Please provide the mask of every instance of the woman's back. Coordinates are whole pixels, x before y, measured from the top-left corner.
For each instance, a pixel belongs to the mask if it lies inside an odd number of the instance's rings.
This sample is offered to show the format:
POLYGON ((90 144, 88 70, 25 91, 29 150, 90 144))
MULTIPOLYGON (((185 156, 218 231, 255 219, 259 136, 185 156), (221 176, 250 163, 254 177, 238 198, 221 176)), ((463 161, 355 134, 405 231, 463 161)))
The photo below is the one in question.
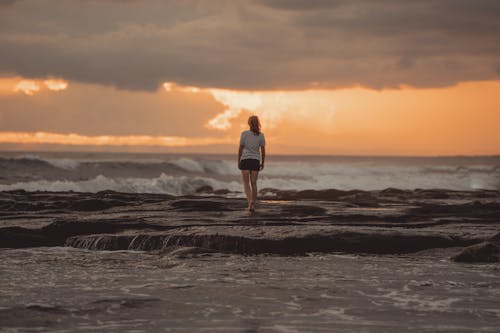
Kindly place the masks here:
POLYGON ((248 130, 241 133, 240 144, 243 148, 241 159, 253 159, 260 160, 260 153, 259 148, 265 146, 265 138, 263 132, 257 134, 250 130, 248 130))

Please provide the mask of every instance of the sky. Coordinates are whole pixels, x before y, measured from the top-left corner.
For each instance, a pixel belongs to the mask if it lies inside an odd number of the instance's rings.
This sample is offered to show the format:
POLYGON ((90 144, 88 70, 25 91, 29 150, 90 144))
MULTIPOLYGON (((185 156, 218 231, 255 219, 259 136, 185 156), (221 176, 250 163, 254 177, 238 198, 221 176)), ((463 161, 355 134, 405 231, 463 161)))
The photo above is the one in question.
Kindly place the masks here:
POLYGON ((500 2, 495 0, 437 0, 407 1, 385 0, 188 0, 178 1, 112 0, 0 0, 0 150, 27 150, 236 153, 241 130, 247 129, 247 117, 254 114, 260 116, 269 154, 398 155, 500 155, 500 2))

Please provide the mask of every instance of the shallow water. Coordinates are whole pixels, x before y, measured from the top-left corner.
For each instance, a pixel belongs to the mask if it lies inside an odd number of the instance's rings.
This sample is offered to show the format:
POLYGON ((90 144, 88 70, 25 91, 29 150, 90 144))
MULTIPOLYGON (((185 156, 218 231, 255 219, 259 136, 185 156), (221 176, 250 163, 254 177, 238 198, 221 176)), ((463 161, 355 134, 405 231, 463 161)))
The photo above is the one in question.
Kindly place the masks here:
POLYGON ((0 249, 0 326, 2 332, 29 332, 42 331, 65 332, 85 331, 138 332, 190 332, 195 331, 222 332, 332 332, 400 332, 404 331, 427 332, 498 332, 500 328, 500 265, 465 265, 425 255, 387 256, 362 256, 327 254, 291 257, 208 254, 187 257, 128 251, 91 251, 61 247, 54 248, 0 249))

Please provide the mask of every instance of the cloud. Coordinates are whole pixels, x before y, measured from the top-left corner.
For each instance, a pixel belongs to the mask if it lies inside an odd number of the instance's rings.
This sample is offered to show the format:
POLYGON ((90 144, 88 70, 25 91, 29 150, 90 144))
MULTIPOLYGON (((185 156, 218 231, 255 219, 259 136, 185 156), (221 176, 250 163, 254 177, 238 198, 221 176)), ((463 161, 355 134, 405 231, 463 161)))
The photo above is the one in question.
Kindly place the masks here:
MULTIPOLYGON (((101 136, 105 135, 128 136, 137 136, 144 135, 153 136, 200 137, 221 136, 226 134, 203 127, 207 122, 223 110, 223 106, 208 94, 187 94, 183 92, 167 92, 162 90, 157 92, 127 91, 96 85, 70 82, 66 90, 59 90, 66 82, 54 80, 38 81, 33 82, 21 80, 25 93, 8 93, 0 94, 0 118, 0 131, 17 132, 44 132, 65 134, 76 133, 85 136, 101 136)), ((13 80, 0 79, 0 87, 3 80, 6 87, 12 90, 13 80)))
POLYGON ((32 96, 39 91, 40 91, 40 86, 36 81, 32 80, 21 80, 14 88, 14 92, 21 92, 27 95, 32 96))
POLYGON ((19 1, 0 8, 1 33, 0 74, 36 78, 61 77, 67 80, 108 85, 131 90, 156 90, 165 81, 191 86, 239 90, 273 90, 346 87, 359 85, 378 89, 403 85, 434 87, 450 85, 463 81, 498 79, 500 75, 497 69, 500 52, 500 19, 500 2, 493 0, 450 0, 407 2, 391 0, 353 1, 283 1, 279 0, 257 1, 215 1, 191 0, 170 2, 160 1, 56 1, 40 0, 35 2, 19 1))
POLYGON ((0 0, 0 7, 5 6, 9 6, 15 3, 18 0, 0 0))
POLYGON ((170 82, 166 82, 162 85, 167 92, 179 92, 188 93, 195 98, 198 94, 211 96, 225 108, 205 124, 206 128, 219 130, 227 132, 230 128, 232 133, 236 133, 233 124, 243 124, 243 128, 247 127, 245 117, 256 113, 266 123, 266 127, 274 129, 284 122, 289 121, 299 122, 316 130, 330 130, 333 123, 333 117, 335 109, 335 101, 333 92, 329 90, 282 91, 242 91, 184 86, 170 82))
POLYGON ((11 87, 10 92, 19 93, 23 93, 29 96, 32 96, 41 91, 41 89, 46 88, 52 91, 61 91, 67 89, 69 83, 61 79, 57 79, 51 78, 53 79, 48 79, 41 81, 32 80, 18 79, 17 83, 11 87))
POLYGON ((146 135, 138 136, 112 136, 108 135, 98 136, 86 136, 73 133, 66 134, 42 132, 0 132, 0 143, 13 143, 21 145, 26 144, 50 144, 67 145, 90 146, 152 146, 175 147, 198 146, 204 146, 218 144, 227 144, 235 141, 228 137, 221 138, 219 137, 211 137, 193 138, 174 136, 150 136, 146 135))
POLYGON ((291 10, 301 10, 299 11, 308 10, 329 9, 334 8, 346 2, 346 0, 261 0, 260 2, 264 5, 278 9, 291 10))

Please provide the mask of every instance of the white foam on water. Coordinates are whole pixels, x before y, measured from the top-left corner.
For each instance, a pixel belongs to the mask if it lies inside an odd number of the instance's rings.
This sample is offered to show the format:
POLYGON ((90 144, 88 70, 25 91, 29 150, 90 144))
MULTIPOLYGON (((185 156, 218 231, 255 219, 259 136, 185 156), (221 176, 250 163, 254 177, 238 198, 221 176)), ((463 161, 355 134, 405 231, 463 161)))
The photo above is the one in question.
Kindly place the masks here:
POLYGON ((37 155, 30 154, 26 154, 16 158, 14 159, 20 160, 24 159, 26 160, 39 161, 46 162, 57 168, 69 170, 74 169, 80 164, 80 162, 74 159, 68 158, 44 158, 37 155))
POLYGON ((240 175, 240 171, 237 167, 237 163, 236 158, 234 161, 222 160, 211 160, 203 161, 203 166, 205 171, 219 175, 228 175, 235 176, 240 175))
POLYGON ((28 191, 65 191, 88 192, 97 192, 105 190, 112 190, 121 192, 144 193, 158 193, 176 195, 185 195, 195 193, 198 188, 205 186, 211 186, 214 190, 223 189, 227 189, 231 191, 241 191, 241 185, 235 181, 224 182, 212 178, 202 177, 173 176, 162 173, 159 177, 150 179, 148 178, 111 178, 100 175, 90 180, 78 181, 57 180, 53 181, 41 180, 25 182, 20 182, 6 185, 4 184, 0 185, 0 191, 6 191, 20 189, 28 191))
POLYGON ((169 163, 170 163, 177 166, 186 171, 193 172, 204 172, 204 169, 202 165, 198 162, 192 159, 188 158, 179 158, 181 159, 170 160, 169 163))
MULTIPOLYGON (((155 158, 136 156, 118 159, 105 156, 89 159, 85 155, 75 159, 65 155, 55 158, 51 156, 25 155, 13 158, 16 163, 13 167, 19 172, 14 176, 25 181, 7 185, 0 185, 0 189, 51 190, 67 190, 95 192, 101 190, 114 190, 136 192, 140 191, 157 193, 188 194, 194 193, 198 187, 208 185, 215 189, 224 189, 242 192, 241 180, 235 155, 219 158, 196 156, 168 158, 155 158), (67 170, 63 173, 41 170, 29 160, 45 161, 57 168, 67 170), (143 168, 137 166, 137 163, 149 164, 148 173, 159 177, 151 178, 143 178, 143 168), (113 175, 116 167, 116 162, 122 175, 128 171, 127 178, 119 178, 113 175), (74 181, 81 177, 83 169, 89 179, 74 181), (174 165, 180 169, 170 170, 165 163, 174 165), (29 161, 22 166, 18 165, 21 158, 29 161), (29 183, 24 176, 32 174, 29 183), (67 176, 70 180, 56 178, 67 176), (44 179, 57 179, 49 181, 44 179)), ((304 157, 272 159, 266 163, 266 167, 259 175, 259 188, 273 188, 279 190, 319 190, 328 189, 353 190, 381 190, 389 187, 403 189, 446 189, 453 190, 500 189, 500 162, 495 159, 490 160, 469 158, 441 159, 437 158, 415 159, 408 158, 394 159, 359 158, 355 159, 326 158, 316 159, 304 157)), ((12 159, 5 159, 0 162, 8 165, 12 159)), ((8 175, 2 177, 8 181, 8 175)))
MULTIPOLYGON (((458 176, 454 174, 427 175, 411 171, 400 171, 396 173, 388 171, 373 170, 369 172, 358 170, 349 170, 343 173, 331 174, 314 174, 307 177, 273 177, 264 172, 260 174, 258 183, 259 189, 270 188, 280 190, 321 190, 330 189, 349 190, 353 189, 368 190, 381 190, 389 187, 403 189, 425 188, 430 189, 435 188, 457 190, 495 189, 499 187, 490 176, 476 174, 464 176, 458 176)), ((208 174, 202 173, 198 175, 168 175, 162 172, 157 178, 115 178, 99 175, 91 179, 78 181, 66 180, 47 180, 43 179, 9 184, 0 184, 0 191, 21 189, 29 191, 65 191, 96 192, 104 190, 139 193, 162 193, 176 195, 184 195, 196 193, 197 189, 207 185, 216 190, 224 189, 234 192, 242 192, 242 182, 237 174, 225 177, 212 177, 208 174)))
POLYGON ((76 160, 72 159, 64 158, 53 158, 49 159, 45 159, 47 162, 54 166, 58 168, 69 170, 75 169, 79 166, 80 162, 76 160))

